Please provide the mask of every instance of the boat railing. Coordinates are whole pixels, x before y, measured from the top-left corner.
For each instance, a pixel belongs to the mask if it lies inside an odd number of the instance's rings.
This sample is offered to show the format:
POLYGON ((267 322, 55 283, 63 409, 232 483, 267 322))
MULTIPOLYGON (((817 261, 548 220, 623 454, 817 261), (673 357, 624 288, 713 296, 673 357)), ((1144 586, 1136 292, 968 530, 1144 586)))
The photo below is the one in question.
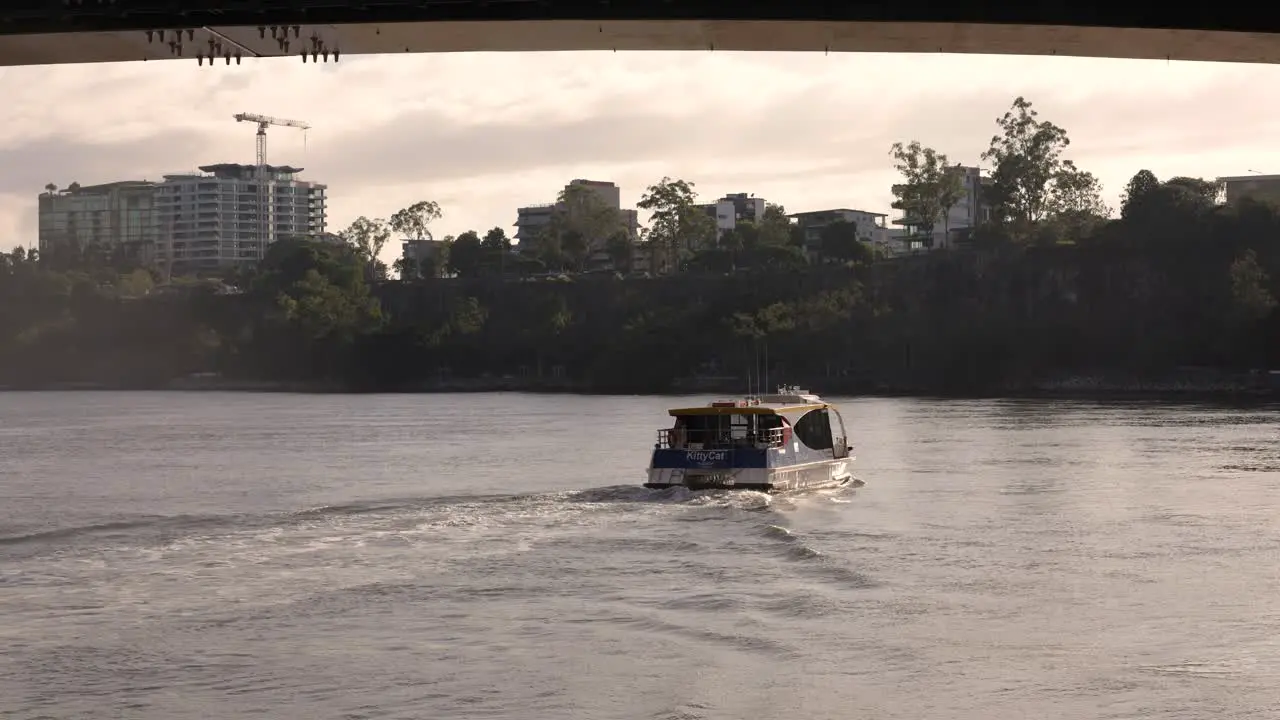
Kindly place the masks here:
POLYGON ((783 428, 779 427, 762 429, 757 434, 756 443, 758 447, 780 447, 784 444, 785 438, 785 433, 783 428))
POLYGON ((656 448, 661 449, 728 449, 752 447, 759 449, 779 447, 784 445, 785 435, 783 428, 768 428, 739 437, 730 437, 718 430, 699 430, 664 428, 658 430, 656 448))

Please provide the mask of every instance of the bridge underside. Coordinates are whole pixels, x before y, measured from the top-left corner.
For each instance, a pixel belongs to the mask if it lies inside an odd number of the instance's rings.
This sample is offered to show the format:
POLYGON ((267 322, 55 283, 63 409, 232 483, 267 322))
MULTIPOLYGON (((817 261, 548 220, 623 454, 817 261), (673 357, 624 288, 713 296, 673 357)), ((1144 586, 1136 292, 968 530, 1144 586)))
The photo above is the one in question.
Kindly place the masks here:
POLYGON ((307 61, 329 62, 351 55, 481 51, 644 50, 957 53, 1047 55, 1267 63, 1280 63, 1280 35, 1268 33, 1185 29, 1111 28, 1059 25, 820 20, 626 20, 517 19, 286 25, 182 25, 172 20, 159 29, 73 30, 69 32, 12 32, 13 23, 0 22, 0 66, 182 59, 204 63, 212 54, 219 65, 267 57, 307 55, 307 61))

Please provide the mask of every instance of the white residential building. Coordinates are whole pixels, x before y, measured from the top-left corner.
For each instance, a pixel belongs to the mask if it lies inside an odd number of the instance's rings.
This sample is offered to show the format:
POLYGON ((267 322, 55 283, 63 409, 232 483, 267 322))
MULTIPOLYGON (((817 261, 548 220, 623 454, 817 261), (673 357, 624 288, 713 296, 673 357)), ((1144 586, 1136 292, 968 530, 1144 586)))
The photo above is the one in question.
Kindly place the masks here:
POLYGON ((318 239, 326 236, 326 185, 298 180, 301 169, 287 166, 266 166, 268 185, 264 195, 259 195, 257 166, 228 163, 199 167, 200 173, 167 175, 155 192, 160 242, 157 254, 161 260, 171 259, 174 265, 193 267, 213 267, 255 262, 262 258, 270 244, 283 239, 318 239), (265 207, 260 206, 265 195, 265 207))
POLYGON ((717 240, 727 232, 736 228, 738 223, 743 222, 759 223, 763 220, 766 206, 765 200, 746 193, 735 193, 727 195, 713 203, 698 205, 702 210, 715 219, 717 231, 717 240))
POLYGON ((820 251, 822 229, 839 220, 856 226, 858 238, 877 247, 887 247, 889 242, 889 233, 885 223, 887 214, 844 208, 796 213, 788 216, 803 229, 806 250, 812 257, 816 257, 820 251))
POLYGON ((417 240, 407 240, 402 243, 402 258, 413 267, 418 269, 416 273, 411 273, 410 277, 417 277, 423 274, 433 277, 443 277, 448 275, 447 260, 447 244, 446 240, 424 239, 417 240))
POLYGON ((962 173, 962 185, 963 191, 960 201, 950 209, 941 229, 951 235, 945 239, 948 246, 956 239, 957 231, 969 231, 990 220, 990 207, 984 202, 983 195, 984 180, 979 167, 955 166, 955 171, 962 173))
MULTIPOLYGON (((978 167, 955 165, 951 171, 960 174, 963 191, 959 200, 944 217, 939 218, 932 229, 932 248, 948 248, 969 234, 972 230, 990 219, 990 208, 983 198, 984 179, 978 167)), ((890 233, 896 244, 922 245, 925 238, 920 231, 919 225, 906 216, 894 220, 893 224, 902 226, 903 230, 890 233)))

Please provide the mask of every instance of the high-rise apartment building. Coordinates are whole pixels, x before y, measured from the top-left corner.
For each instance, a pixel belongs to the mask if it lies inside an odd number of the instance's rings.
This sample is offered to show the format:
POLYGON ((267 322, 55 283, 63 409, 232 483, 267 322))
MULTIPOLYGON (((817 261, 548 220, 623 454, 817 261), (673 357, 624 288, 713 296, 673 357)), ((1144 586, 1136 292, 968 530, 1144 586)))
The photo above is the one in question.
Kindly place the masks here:
POLYGON ((515 224, 516 229, 513 238, 517 247, 522 247, 537 238, 544 228, 551 223, 557 207, 556 203, 544 203, 521 207, 517 209, 517 220, 515 224))
POLYGON ((577 186, 591 190, 597 195, 605 206, 617 209, 621 209, 620 189, 615 183, 608 181, 598 181, 583 179, 574 179, 567 185, 566 189, 577 186))
POLYGON ((72 185, 60 191, 51 187, 39 196, 39 240, 42 253, 62 245, 121 247, 145 262, 154 260, 180 268, 196 269, 256 262, 264 256, 266 247, 277 240, 297 238, 326 240, 326 185, 298 180, 301 169, 285 166, 266 166, 267 186, 260 194, 256 165, 220 164, 199 167, 200 173, 166 175, 163 182, 128 181, 89 186, 72 185))
POLYGON ((77 247, 83 249, 95 244, 113 251, 120 249, 143 260, 151 259, 158 235, 154 205, 156 183, 145 181, 123 181, 84 187, 74 182, 62 191, 51 185, 38 198, 38 234, 39 248, 42 253, 51 253, 60 247, 77 247))
POLYGON ((267 191, 260 193, 257 166, 228 163, 200 167, 198 174, 167 175, 155 192, 160 242, 157 254, 162 262, 170 260, 177 267, 214 267, 256 262, 262 258, 270 244, 283 239, 318 239, 325 234, 326 210, 326 185, 303 181, 296 178, 302 169, 288 166, 266 166, 267 191))

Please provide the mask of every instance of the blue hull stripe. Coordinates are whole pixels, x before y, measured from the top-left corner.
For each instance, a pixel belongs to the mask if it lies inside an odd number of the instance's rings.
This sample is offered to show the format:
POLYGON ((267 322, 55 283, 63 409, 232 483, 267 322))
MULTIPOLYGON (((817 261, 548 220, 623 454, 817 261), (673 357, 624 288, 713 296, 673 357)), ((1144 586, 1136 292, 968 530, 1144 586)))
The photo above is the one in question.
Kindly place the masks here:
POLYGON ((832 450, 814 450, 800 444, 798 451, 792 447, 783 452, 778 449, 739 448, 722 450, 688 450, 663 448, 654 450, 651 465, 655 469, 719 470, 739 468, 755 469, 766 468, 783 468, 834 459, 832 450))

